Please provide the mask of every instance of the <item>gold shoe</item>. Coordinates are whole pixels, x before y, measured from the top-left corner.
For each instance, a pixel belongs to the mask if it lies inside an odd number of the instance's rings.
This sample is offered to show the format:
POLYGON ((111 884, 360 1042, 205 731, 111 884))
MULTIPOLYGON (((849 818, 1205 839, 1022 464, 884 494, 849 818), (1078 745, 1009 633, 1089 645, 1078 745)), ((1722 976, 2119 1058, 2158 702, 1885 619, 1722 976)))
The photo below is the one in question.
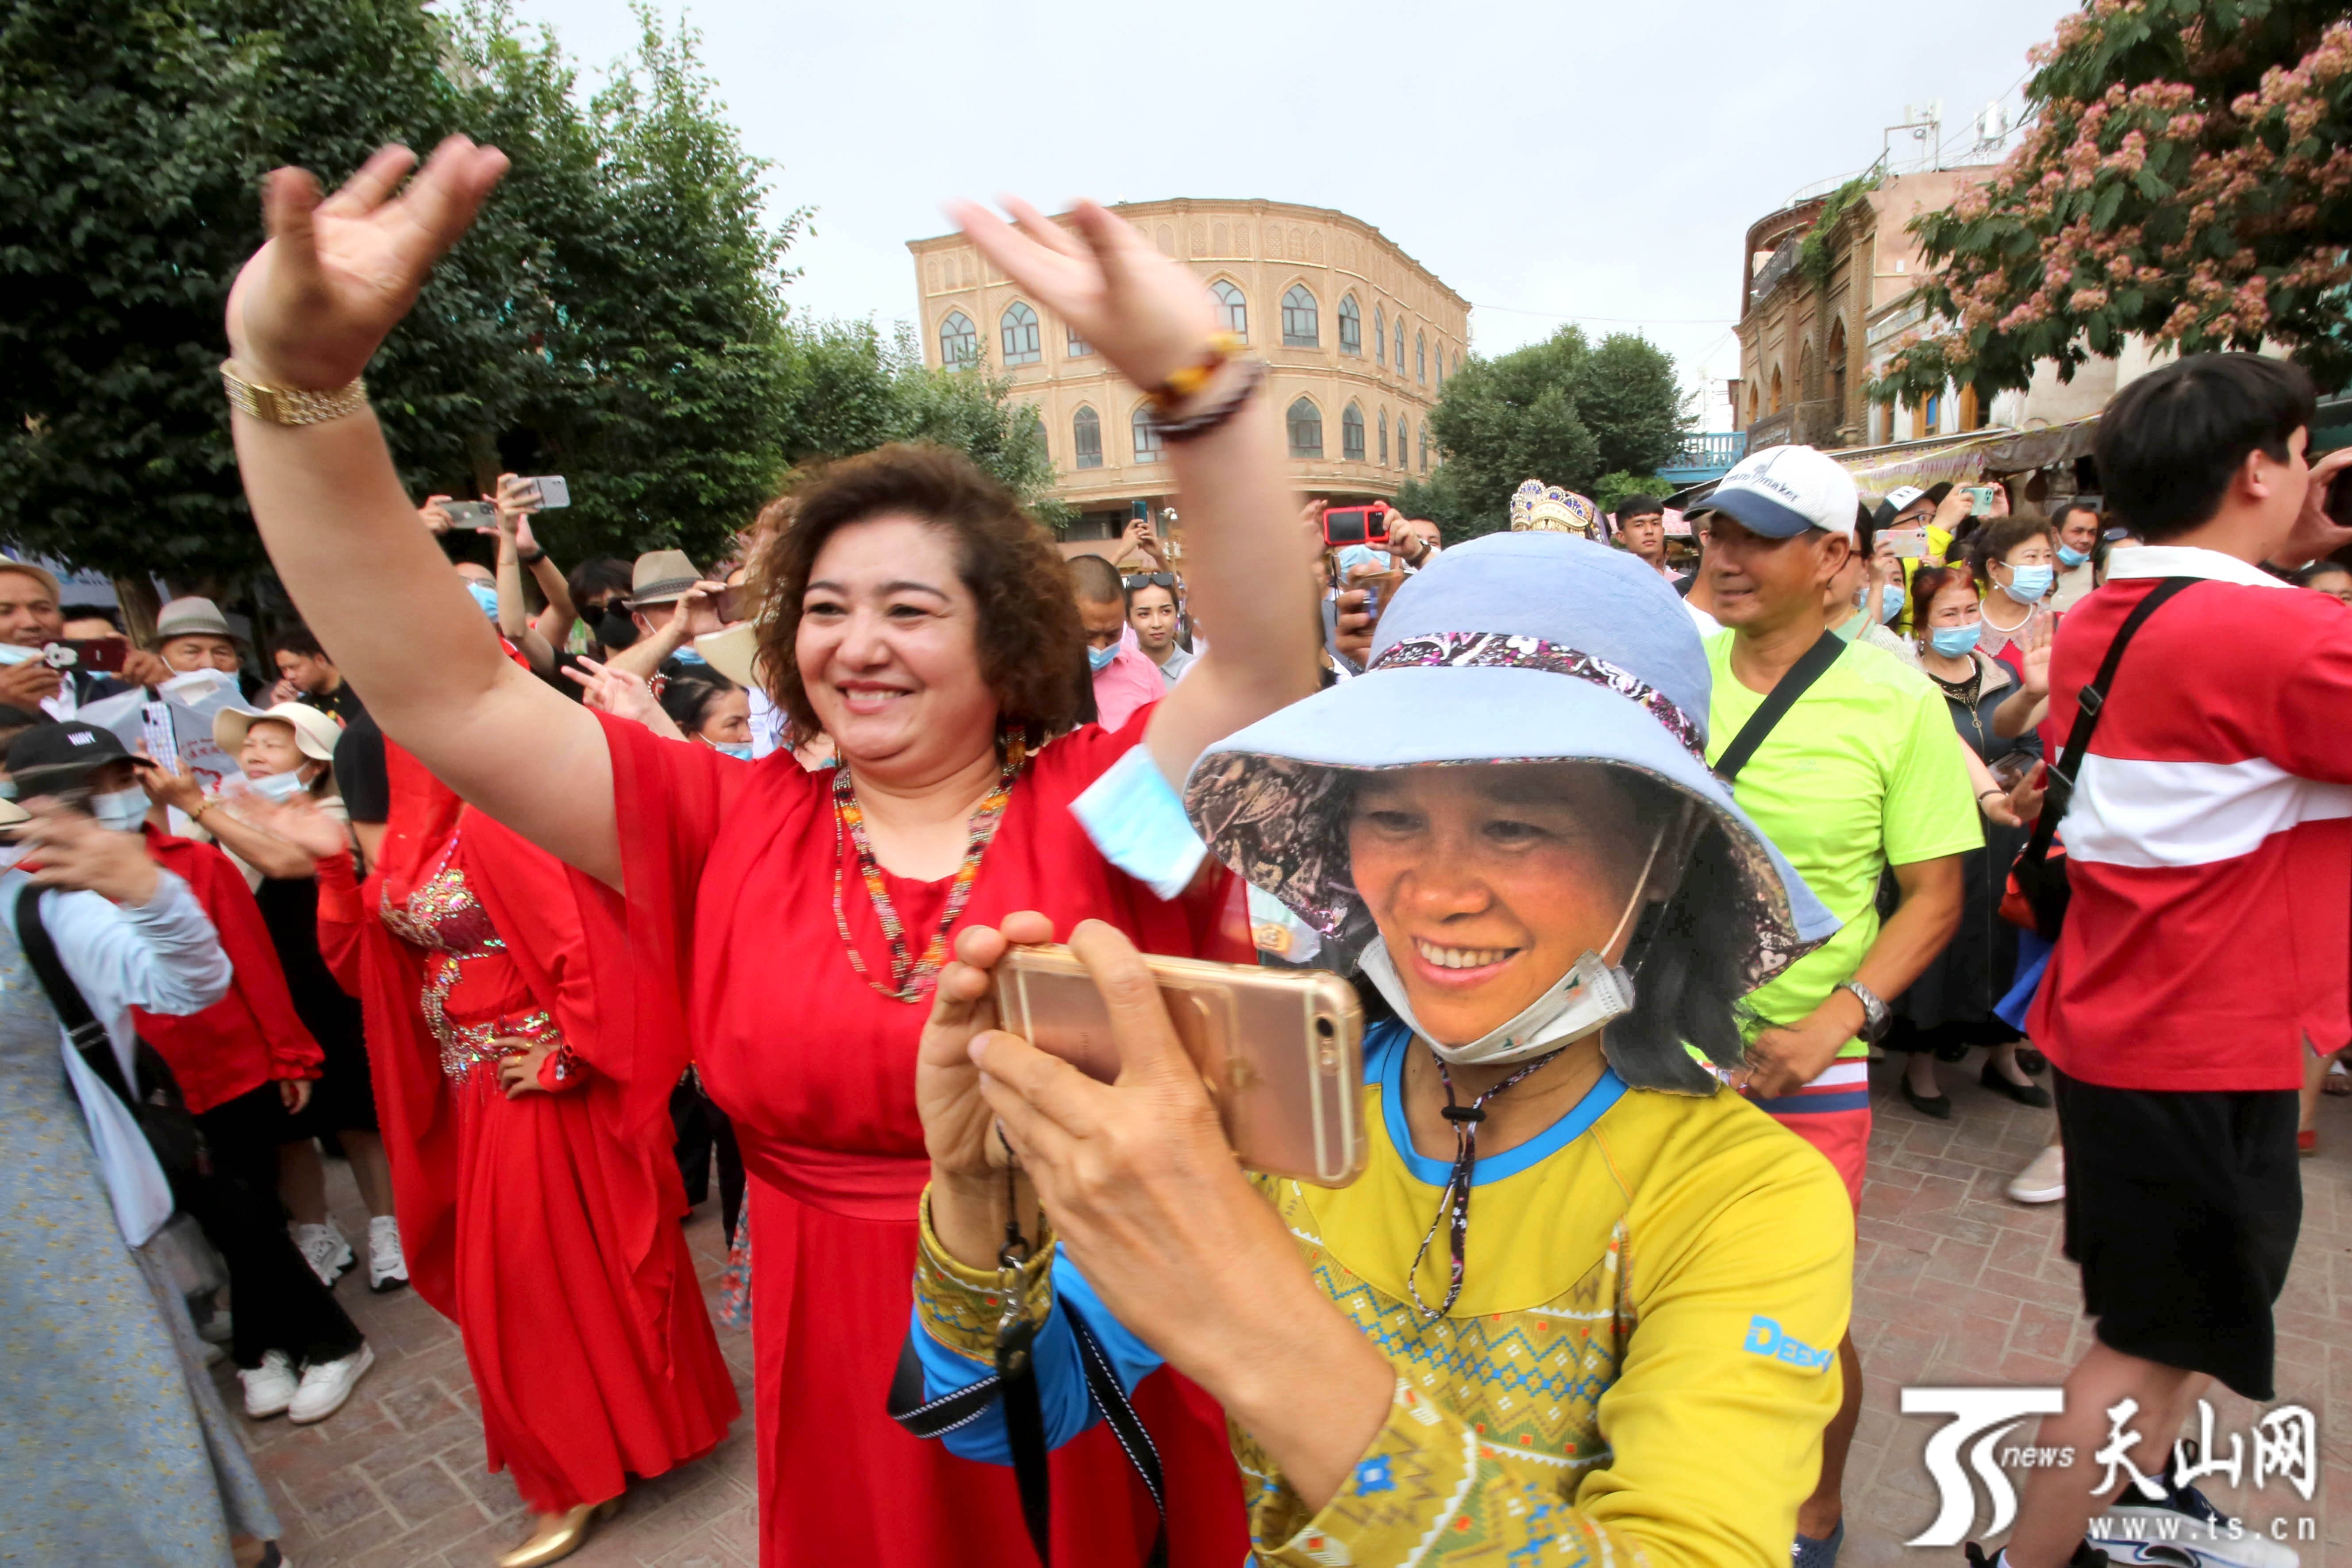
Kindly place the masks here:
POLYGON ((620 1508, 622 1499, 615 1497, 600 1503, 577 1506, 559 1515, 541 1515, 540 1528, 525 1543, 498 1558, 496 1568, 541 1568, 569 1556, 584 1545, 597 1523, 613 1516, 620 1508))

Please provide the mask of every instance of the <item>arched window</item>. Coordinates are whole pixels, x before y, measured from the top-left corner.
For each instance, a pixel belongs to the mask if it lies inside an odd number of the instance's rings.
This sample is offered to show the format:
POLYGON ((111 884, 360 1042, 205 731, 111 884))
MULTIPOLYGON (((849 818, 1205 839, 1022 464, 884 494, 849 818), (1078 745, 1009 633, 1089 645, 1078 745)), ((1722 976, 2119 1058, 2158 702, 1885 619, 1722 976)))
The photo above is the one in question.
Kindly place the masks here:
POLYGON ((1389 442, 1389 421, 1386 412, 1383 408, 1378 415, 1378 440, 1377 452, 1379 464, 1384 467, 1388 465, 1390 459, 1389 442))
POLYGON ((1396 464, 1401 468, 1408 468, 1410 462, 1409 421, 1401 412, 1397 423, 1396 464))
POLYGON ((1460 351, 1456 350, 1454 355, 1452 370, 1454 374, 1457 375, 1461 373, 1462 358, 1460 351))
POLYGON ((1828 343, 1829 394, 1837 424, 1847 422, 1848 360, 1847 340, 1843 322, 1841 319, 1833 324, 1828 343))
POLYGON ((1360 309, 1353 294, 1344 296, 1339 306, 1339 330, 1340 353, 1350 356, 1361 357, 1361 321, 1360 309))
POLYGON ((1780 411, 1783 403, 1784 388, 1782 374, 1779 366, 1775 364, 1770 380, 1769 414, 1776 414, 1780 411))
POLYGON ((1419 469, 1424 475, 1430 470, 1429 432, 1427 423, 1425 420, 1419 433, 1419 469))
POLYGON ((1376 364, 1385 367, 1387 361, 1387 335, 1384 310, 1376 305, 1374 325, 1375 355, 1376 364))
POLYGON ((1427 381, 1427 359, 1425 346, 1425 336, 1416 331, 1415 341, 1416 377, 1419 382, 1425 384, 1427 381))
POLYGON ((1283 342, 1285 346, 1319 347, 1319 319, 1318 304, 1313 295, 1302 285, 1294 285, 1283 297, 1281 307, 1283 342))
POLYGON ((943 366, 952 369, 976 363, 979 358, 976 329, 972 321, 961 310, 951 311, 940 324, 940 360, 943 366))
POLYGON ((1286 416, 1289 455, 1293 458, 1319 458, 1324 456, 1322 425, 1319 410, 1310 399, 1301 396, 1289 406, 1286 416))
POLYGON ((1041 356, 1039 321, 1034 310, 1016 300, 1004 312, 1001 320, 1002 363, 1005 366, 1037 363, 1041 356))
POLYGON ((1072 358, 1091 356, 1095 353, 1090 344, 1081 338, 1075 328, 1066 328, 1066 356, 1072 358))
POLYGON ((1163 451, 1160 429, 1152 418, 1149 405, 1139 405, 1135 411, 1131 422, 1134 459, 1138 464, 1157 463, 1162 459, 1163 451))
POLYGON ((1081 405, 1073 417, 1075 467, 1079 469, 1101 468, 1104 465, 1101 426, 1098 414, 1089 406, 1081 405))
POLYGON ((1402 310, 1394 326, 1394 367, 1401 378, 1406 370, 1406 321, 1402 310))
POLYGON ((1342 412, 1342 456, 1345 460, 1360 462, 1364 461, 1366 452, 1364 422, 1358 405, 1351 402, 1342 412))
POLYGON ((1247 306, 1241 290, 1231 282, 1221 279, 1212 285, 1211 291, 1214 299, 1218 330, 1228 332, 1246 342, 1248 335, 1247 306))

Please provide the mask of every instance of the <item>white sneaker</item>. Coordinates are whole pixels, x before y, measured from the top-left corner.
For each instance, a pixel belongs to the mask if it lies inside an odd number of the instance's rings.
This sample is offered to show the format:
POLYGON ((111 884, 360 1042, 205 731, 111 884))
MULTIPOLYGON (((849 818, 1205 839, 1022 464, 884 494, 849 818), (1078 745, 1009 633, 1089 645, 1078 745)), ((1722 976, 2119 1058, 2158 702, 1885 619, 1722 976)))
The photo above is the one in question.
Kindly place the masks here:
POLYGON ((348 1241, 334 1225, 331 1218, 322 1225, 293 1224, 290 1229, 295 1243, 314 1272, 328 1288, 332 1289, 341 1273, 354 1266, 355 1255, 348 1241))
POLYGON ((197 1336, 207 1344, 219 1345, 229 1343, 233 1337, 233 1321, 229 1309, 215 1306, 204 1320, 196 1324, 197 1336))
POLYGON ((287 1412, 298 1394, 298 1383, 289 1357, 283 1351, 267 1351, 258 1368, 239 1371, 238 1375, 244 1388, 246 1414, 253 1419, 264 1419, 287 1412))
POLYGON ((2063 1156, 2061 1145, 2051 1145, 2042 1151, 2032 1163, 2008 1184, 2006 1193, 2011 1199, 2022 1204, 2034 1205, 2061 1201, 2065 1195, 2063 1156))
POLYGON ((409 1279, 396 1220, 393 1215, 371 1216, 369 1224, 369 1286, 372 1291, 382 1293, 407 1285, 409 1279))
POLYGON ((347 1400, 362 1377, 374 1363, 373 1350, 363 1342, 359 1350, 344 1358, 307 1367, 287 1409, 289 1421, 297 1425, 319 1422, 336 1413, 347 1400))

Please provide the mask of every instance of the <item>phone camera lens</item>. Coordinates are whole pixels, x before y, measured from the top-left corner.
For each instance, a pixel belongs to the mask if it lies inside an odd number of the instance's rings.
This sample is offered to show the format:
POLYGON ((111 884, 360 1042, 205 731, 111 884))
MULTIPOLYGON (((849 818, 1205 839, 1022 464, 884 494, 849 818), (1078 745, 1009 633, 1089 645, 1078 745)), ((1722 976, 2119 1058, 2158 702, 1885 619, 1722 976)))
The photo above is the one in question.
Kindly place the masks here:
POLYGON ((1334 1022, 1327 1016, 1318 1016, 1314 1023, 1315 1031, 1319 1038, 1328 1039, 1332 1038, 1336 1033, 1334 1022))

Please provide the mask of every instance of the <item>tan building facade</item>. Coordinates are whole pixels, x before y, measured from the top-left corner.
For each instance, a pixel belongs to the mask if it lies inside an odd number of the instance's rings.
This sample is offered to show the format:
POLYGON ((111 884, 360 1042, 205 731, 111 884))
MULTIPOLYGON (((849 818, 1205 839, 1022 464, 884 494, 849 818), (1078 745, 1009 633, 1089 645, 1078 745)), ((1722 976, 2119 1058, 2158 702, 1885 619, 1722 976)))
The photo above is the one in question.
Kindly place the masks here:
MULTIPOLYGON (((1406 477, 1428 473, 1439 459, 1427 430, 1427 414, 1467 353, 1469 304, 1371 226, 1334 210, 1274 202, 1176 199, 1114 207, 1163 252, 1191 264, 1216 297, 1220 326, 1237 331, 1270 366, 1265 395, 1285 421, 1292 479, 1301 492, 1340 501, 1392 498, 1406 477)), ((911 241, 926 362, 935 367, 984 362, 1013 381, 1018 396, 1037 407, 1059 480, 1056 493, 1086 520, 1073 538, 1115 535, 1139 500, 1159 510, 1171 500, 1166 454, 1142 419, 1143 396, 1041 306, 991 267, 961 234, 911 241)))

